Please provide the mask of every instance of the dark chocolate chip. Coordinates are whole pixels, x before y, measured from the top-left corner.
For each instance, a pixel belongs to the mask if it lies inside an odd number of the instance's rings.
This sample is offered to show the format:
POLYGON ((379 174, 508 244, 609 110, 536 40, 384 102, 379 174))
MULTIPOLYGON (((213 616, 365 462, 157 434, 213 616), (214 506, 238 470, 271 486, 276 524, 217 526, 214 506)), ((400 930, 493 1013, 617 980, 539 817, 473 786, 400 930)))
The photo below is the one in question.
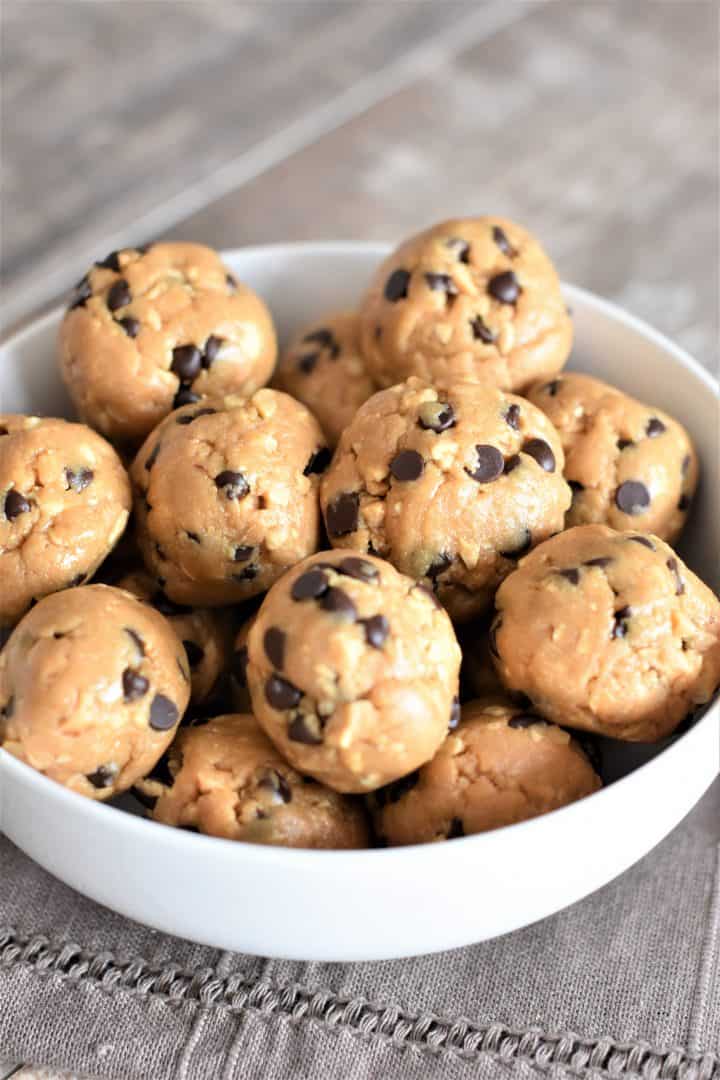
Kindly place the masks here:
POLYGON ((470 246, 464 239, 457 237, 451 237, 446 242, 446 247, 453 251, 459 261, 465 264, 469 263, 470 246))
POLYGON ((170 370, 184 382, 190 383, 196 378, 202 368, 202 356, 200 350, 191 344, 176 347, 172 351, 172 361, 170 370))
POLYGON ((127 281, 121 278, 112 285, 107 294, 107 306, 110 311, 114 311, 130 304, 132 300, 131 292, 127 281))
POLYGON ((252 545, 240 545, 235 547, 233 555, 233 562, 245 562, 249 560, 254 553, 255 549, 252 545))
POLYGON ((656 550, 654 545, 650 539, 646 536, 640 535, 633 535, 635 536, 627 537, 628 541, 636 542, 641 545, 646 547, 652 551, 656 550))
POLYGON ((303 475, 308 476, 314 474, 322 474, 328 467, 332 458, 332 453, 328 447, 322 447, 311 455, 303 471, 303 475))
POLYGON ((425 273, 425 280, 429 288, 434 291, 444 291, 447 297, 453 297, 458 295, 458 289, 454 281, 450 275, 444 273, 429 272, 425 273))
MULTIPOLYGON (((173 408, 179 408, 185 405, 193 404, 201 400, 200 396, 187 387, 181 387, 175 396, 173 403, 173 408)), ((191 423, 195 417, 191 414, 186 414, 177 418, 176 422, 181 425, 187 425, 191 423)))
POLYGON ((625 637, 628 631, 628 620, 631 614, 631 610, 630 606, 625 606, 615 612, 613 624, 611 631, 611 639, 616 639, 625 637))
POLYGON ((196 668, 203 660, 205 656, 205 650, 195 642, 190 640, 183 640, 182 643, 184 647, 190 668, 196 668))
POLYGON ((300 714, 295 714, 291 719, 288 725, 288 738, 293 741, 308 745, 319 745, 323 742, 321 725, 317 717, 300 714))
POLYGON ((659 418, 654 417, 649 420, 645 430, 646 430, 646 435, 651 438, 658 437, 666 431, 666 426, 659 418))
POLYGON ((557 574, 567 580, 571 585, 575 586, 579 585, 580 577, 580 573, 578 568, 564 568, 558 570, 557 574))
POLYGON ((455 730, 460 722, 461 716, 461 711, 459 699, 456 695, 452 701, 449 719, 448 728, 449 732, 455 730))
POLYGON ((9 435, 9 432, 8 428, 4 425, 0 425, 0 437, 9 435))
POLYGON ((232 672, 240 686, 246 686, 246 677, 248 661, 248 650, 246 644, 234 651, 231 662, 231 666, 232 672))
POLYGON ((150 602, 152 606, 161 613, 167 616, 186 614, 191 612, 192 608, 188 606, 175 603, 160 589, 151 597, 150 602))
POLYGON ((505 463, 502 453, 494 446, 485 444, 475 445, 476 463, 472 468, 465 467, 465 472, 473 479, 479 483, 489 483, 498 479, 503 473, 505 463))
POLYGON ((514 304, 518 299, 521 289, 515 273, 512 270, 503 272, 494 276, 488 283, 487 289, 489 294, 495 299, 504 304, 514 304))
POLYGON ((608 556, 601 556, 586 561, 584 565, 588 567, 592 567, 605 568, 613 562, 613 558, 608 556))
POLYGON ((418 424, 424 430, 430 430, 436 433, 440 433, 455 426, 456 422, 455 414, 451 403, 436 402, 424 402, 418 409, 418 424))
POLYGON ((231 579, 239 583, 255 579, 260 573, 259 567, 253 564, 249 565, 240 572, 231 574, 231 579))
POLYGON ((258 782, 258 786, 268 790, 278 799, 286 804, 292 801, 292 792, 290 786, 284 777, 276 769, 269 769, 265 775, 258 782))
POLYGON ((4 503, 4 513, 7 520, 13 520, 22 514, 31 510, 31 502, 15 489, 12 489, 7 492, 4 503))
POLYGON ((303 342, 318 344, 322 348, 331 348, 335 343, 334 335, 329 329, 322 327, 308 333, 302 338, 303 342))
POLYGON ((144 642, 140 634, 132 628, 126 627, 124 629, 135 645, 140 655, 141 656, 145 656, 145 649, 144 642))
POLYGON ((298 367, 304 374, 310 374, 314 369, 319 359, 320 354, 317 352, 312 352, 302 355, 298 362, 298 367))
POLYGON ((636 515, 644 512, 650 504, 651 500, 649 491, 643 483, 631 480, 620 484, 615 493, 615 501, 618 508, 624 513, 631 515, 636 515))
POLYGON ((666 565, 675 579, 675 589, 676 595, 682 595, 685 591, 685 584, 680 574, 678 561, 675 557, 671 557, 667 560, 666 565))
POLYGON ((573 494, 573 497, 581 492, 585 490, 584 485, 578 481, 572 480, 567 480, 568 486, 570 487, 573 494))
POLYGON ((621 438, 617 440, 617 446, 618 450, 622 451, 627 448, 635 445, 633 441, 629 439, 621 438))
POLYGON ((333 567, 338 573, 366 583, 377 582, 379 578, 379 572, 376 566, 364 559, 357 557, 349 557, 342 560, 338 565, 333 567))
POLYGON ((509 426, 515 430, 519 430, 520 410, 520 406, 516 403, 512 403, 504 414, 504 419, 509 426))
POLYGON ((149 726, 155 730, 162 731, 169 730, 176 724, 179 718, 179 713, 175 704, 166 696, 158 693, 154 698, 151 705, 149 716, 149 726))
POLYGON ((119 251, 113 251, 102 260, 95 262, 95 266, 99 268, 109 269, 115 272, 120 272, 121 268, 119 260, 119 251))
POLYGON ((508 727, 515 729, 525 729, 540 723, 544 723, 541 718, 534 714, 530 713, 521 713, 515 715, 508 720, 508 727))
POLYGON ((404 450, 395 455, 390 464, 390 472, 395 479, 401 482, 410 482, 418 479, 422 474, 424 470, 424 461, 421 455, 417 451, 411 450, 404 450))
POLYGON ((512 559, 517 559, 528 552, 532 545, 532 534, 530 528, 525 528, 524 533, 524 539, 519 543, 517 547, 510 549, 501 551, 500 555, 505 558, 512 559))
POLYGON ((0 714, 5 716, 9 720, 14 714, 15 710, 15 701, 14 696, 11 696, 6 702, 5 706, 0 710, 0 714))
POLYGON ((302 697, 302 692, 291 683, 274 673, 267 680, 265 686, 265 696, 267 701, 274 709, 282 711, 292 708, 298 705, 302 697))
POLYGON ((679 510, 684 512, 688 510, 691 500, 689 494, 682 494, 678 502, 677 506, 679 510))
POLYGON ((186 531, 186 536, 189 540, 197 545, 201 545, 201 537, 196 533, 192 531, 186 531))
POLYGON ((497 334, 488 327, 479 314, 469 321, 474 339, 481 341, 486 344, 491 344, 495 342, 497 334))
POLYGON ((501 227, 494 225, 492 231, 493 240, 502 253, 509 257, 513 257, 516 253, 512 247, 504 231, 501 227))
POLYGON ((505 460, 503 471, 506 475, 510 473, 521 464, 521 459, 518 454, 514 454, 505 460))
POLYGON ((91 484, 94 478, 94 471, 84 466, 74 470, 70 468, 65 469, 66 490, 72 490, 76 492, 81 492, 91 484))
POLYGON ((269 627, 266 631, 263 638, 263 645, 266 656, 272 665, 281 671, 284 667, 285 649, 287 637, 285 632, 277 627, 269 627))
POLYGON ((214 335, 210 335, 206 341, 203 351, 201 361, 203 368, 208 369, 212 366, 223 343, 224 339, 214 335))
POLYGON ((561 384, 561 379, 555 379, 550 382, 544 386, 543 390, 551 396, 556 396, 556 395, 561 384))
POLYGON ((410 279, 410 273, 402 268, 398 268, 392 272, 386 282, 384 290, 384 295, 387 300, 391 302, 396 302, 407 297, 408 287, 410 279))
POLYGON ((389 622, 385 616, 380 614, 368 618, 361 621, 364 627, 365 637, 367 644, 376 649, 381 649, 385 642, 389 634, 390 630, 389 622))
POLYGON ((227 499, 232 500, 239 500, 245 498, 249 493, 250 487, 243 473, 238 471, 224 470, 215 477, 215 484, 218 489, 223 491, 227 499))
POLYGON ((137 672, 130 668, 126 668, 123 673, 122 678, 123 696, 126 704, 144 697, 149 688, 149 680, 137 672))
POLYGON ((554 454, 550 446, 545 440, 538 438, 534 438, 525 442, 521 450, 530 456, 540 465, 542 469, 548 472, 554 472, 556 464, 554 454))
POLYGON ((226 284, 231 294, 236 292, 238 287, 238 283, 232 274, 228 273, 226 276, 226 284))
POLYGON ((338 537, 352 533, 357 529, 359 521, 359 494, 355 492, 347 492, 341 494, 328 506, 326 514, 328 534, 332 537, 338 537))
POLYGON ((87 276, 79 281, 75 287, 73 296, 69 305, 69 311, 79 307, 84 306, 87 300, 93 295, 92 288, 87 276))
POLYGON ((325 591, 320 599, 320 604, 323 609, 337 616, 345 621, 354 622, 357 618, 357 609, 351 597, 341 589, 336 587, 330 587, 325 591))
POLYGON ((443 552, 437 554, 433 559, 426 572, 426 576, 434 581, 451 566, 452 562, 451 556, 443 552))
POLYGON ((447 839, 452 839, 464 837, 465 833, 462 819, 458 817, 453 817, 450 824, 447 834, 447 839))
POLYGON ((113 765, 102 765, 91 774, 87 774, 86 778, 93 787, 100 790, 110 787, 113 783, 118 771, 117 767, 113 765))
POLYGON ((329 586, 327 575, 320 568, 312 568, 301 575, 293 584, 291 591, 292 599, 299 602, 319 598, 328 590, 329 586))
POLYGON ((139 333, 141 328, 141 324, 139 320, 131 316, 127 316, 117 320, 118 324, 131 339, 136 338, 139 333))

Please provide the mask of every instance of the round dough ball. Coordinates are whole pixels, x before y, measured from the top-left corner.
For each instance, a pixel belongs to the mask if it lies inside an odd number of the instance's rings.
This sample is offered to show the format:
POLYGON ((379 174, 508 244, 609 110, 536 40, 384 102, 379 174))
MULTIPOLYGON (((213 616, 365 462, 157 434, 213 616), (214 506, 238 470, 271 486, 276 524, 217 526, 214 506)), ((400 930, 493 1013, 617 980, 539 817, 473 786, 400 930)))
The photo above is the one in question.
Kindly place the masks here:
POLYGON ((118 587, 151 604, 164 615, 181 641, 186 653, 191 677, 191 701, 193 705, 202 705, 208 699, 215 687, 218 679, 230 661, 231 632, 228 618, 224 613, 207 609, 197 609, 175 604, 162 592, 147 572, 137 570, 124 575, 117 583, 118 587))
POLYGON ((185 654, 174 632, 160 614, 124 591, 106 585, 93 585, 46 597, 19 623, 0 655, 0 742, 5 750, 75 792, 102 801, 124 791, 149 772, 170 744, 189 699, 189 674, 185 654))
POLYGON ((139 787, 156 800, 151 816, 165 825, 195 828, 204 834, 248 842, 300 848, 355 849, 369 846, 368 827, 361 804, 299 774, 280 755, 250 714, 233 714, 214 718, 204 725, 185 729, 178 736, 169 753, 170 786, 151 781, 139 787))
POLYGON ((144 248, 118 250, 94 265, 80 282, 60 329, 59 360, 62 376, 80 416, 112 440, 136 445, 174 408, 209 394, 251 394, 270 379, 278 350, 273 323, 266 305, 253 291, 237 282, 212 248, 190 243, 157 243, 144 248))
POLYGON ((376 792, 370 799, 376 831, 389 845, 404 845, 456 838, 489 830, 533 818, 583 798, 601 788, 601 782, 581 747, 565 730, 499 697, 472 701, 463 706, 460 726, 448 735, 433 759, 419 770, 376 792))
POLYGON ((0 625, 13 625, 33 602, 53 592, 83 583, 94 573, 123 533, 132 507, 129 479, 115 451, 105 440, 85 426, 56 419, 0 414, 0 625))
POLYGON ((500 677, 510 690, 525 693, 544 716, 564 725, 632 741, 653 741, 670 734, 689 712, 710 700, 720 681, 720 602, 663 541, 649 535, 615 531, 603 525, 577 526, 547 541, 528 555, 500 587, 496 599, 497 615, 490 635, 500 677))
POLYGON ((542 412, 528 402, 490 386, 461 381, 442 391, 414 377, 375 395, 361 407, 343 436, 321 484, 321 501, 331 544, 383 556, 402 572, 431 585, 454 620, 466 620, 488 608, 498 583, 511 571, 517 559, 531 547, 562 529, 572 494, 562 475, 564 459, 557 433, 542 412))
POLYGON ((379 559, 350 556, 341 552, 321 552, 291 570, 268 592, 249 634, 247 677, 255 716, 285 758, 300 770, 343 792, 367 792, 395 779, 431 758, 456 716, 460 653, 450 621, 432 594, 379 559))
POLYGON ((316 421, 305 407, 280 391, 262 389, 248 399, 232 397, 184 407, 167 418, 147 439, 130 470, 136 493, 137 535, 144 562, 169 597, 177 603, 202 606, 232 605, 266 590, 283 571, 317 549, 319 537, 318 472, 326 460, 325 440, 316 421))
POLYGON ((342 432, 349 424, 358 408, 373 394, 375 387, 365 368, 365 363, 360 350, 358 316, 354 312, 329 316, 305 327, 293 340, 279 363, 274 380, 278 388, 287 392, 307 406, 318 419, 331 447, 336 445, 342 432))
POLYGON ((566 518, 567 526, 595 523, 605 523, 619 530, 632 528, 654 534, 670 543, 681 533, 698 479, 697 455, 685 429, 664 412, 636 401, 616 388, 587 375, 567 372, 562 377, 536 384, 528 390, 528 398, 545 412, 558 430, 565 454, 565 476, 573 491, 573 501, 566 518))
POLYGON ((572 345, 572 326, 553 265, 531 233, 512 222, 494 216, 442 222, 402 243, 378 268, 360 308, 361 344, 368 371, 378 384, 385 387, 414 374, 443 385, 466 378, 510 390, 521 390, 534 379, 551 377, 564 366, 572 345))

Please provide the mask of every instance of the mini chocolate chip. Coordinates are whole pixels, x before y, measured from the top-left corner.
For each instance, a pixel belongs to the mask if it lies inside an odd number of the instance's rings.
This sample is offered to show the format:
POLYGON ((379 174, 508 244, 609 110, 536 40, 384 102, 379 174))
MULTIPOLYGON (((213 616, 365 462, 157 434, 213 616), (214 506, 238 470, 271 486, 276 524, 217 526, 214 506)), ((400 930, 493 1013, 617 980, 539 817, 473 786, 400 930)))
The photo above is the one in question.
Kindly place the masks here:
POLYGON ((689 494, 682 494, 678 502, 677 507, 680 511, 687 511, 690 505, 691 500, 689 494))
MULTIPOLYGON (((193 404, 201 400, 200 395, 195 393, 187 387, 181 387, 175 396, 173 403, 173 408, 179 408, 185 405, 193 404)), ((191 423, 195 417, 187 414, 177 418, 177 423, 181 425, 187 425, 191 423)))
POLYGON ((87 774, 86 778, 93 787, 99 790, 104 789, 111 786, 117 774, 118 770, 115 765, 102 765, 91 774, 87 774))
POLYGON ((0 437, 9 435, 9 432, 8 428, 4 425, 0 425, 0 437))
POLYGON ((4 513, 7 520, 13 520, 22 514, 31 510, 31 502, 15 489, 12 489, 7 492, 4 503, 4 513))
POLYGON ((291 683, 274 673, 267 680, 265 686, 265 696, 267 701, 273 708, 281 711, 293 708, 298 705, 302 697, 302 692, 291 683))
POLYGON ((94 471, 85 467, 81 467, 75 470, 68 468, 65 469, 66 490, 72 490, 76 492, 81 492, 91 484, 94 478, 94 471))
POLYGON ((179 718, 179 713, 177 708, 173 701, 163 694, 157 694, 154 698, 152 702, 149 714, 149 724, 152 729, 159 731, 165 731, 171 729, 177 722, 179 718))
POLYGON ((499 658, 499 654, 497 646, 497 633, 500 629, 502 625, 502 620, 498 620, 495 624, 491 626, 488 637, 489 637, 489 647, 491 654, 498 658, 499 658))
POLYGON ((658 437, 666 431, 666 426, 658 417, 653 417, 648 422, 646 428, 646 435, 651 438, 658 437))
POLYGON ((121 278, 115 282, 108 291, 106 303, 109 310, 114 311, 130 304, 132 300, 131 292, 127 281, 121 278))
POLYGON ((241 686, 245 686, 248 661, 248 650, 246 644, 234 651, 231 661, 231 670, 237 681, 241 686))
POLYGON ((332 458, 332 453, 328 447, 322 447, 314 453, 311 456, 303 471, 303 475, 308 476, 314 474, 320 474, 324 472, 329 465, 332 458))
POLYGON ((303 714, 295 714, 291 719, 288 725, 288 737, 290 740, 308 745, 318 745, 323 742, 320 722, 317 717, 310 717, 303 714))
POLYGON ((231 579, 239 583, 240 583, 250 580, 254 580, 260 573, 259 567, 255 565, 249 565, 240 572, 231 574, 231 579))
POLYGON ((434 291, 444 291, 447 297, 453 297, 458 295, 458 289, 454 281, 450 275, 443 273, 429 272, 424 274, 425 280, 430 289, 434 291))
POLYGON ((95 266, 99 268, 109 269, 115 272, 120 272, 121 268, 119 260, 119 251, 113 251, 102 260, 95 262, 95 266))
POLYGON ((447 834, 447 839, 451 839, 460 838, 465 836, 464 826, 461 818, 457 817, 453 817, 450 824, 447 834))
POLYGON ((561 379, 555 379, 550 382, 544 386, 543 390, 551 396, 556 396, 556 395, 561 384, 561 379))
POLYGON ((253 555, 255 548, 250 545, 240 545, 235 547, 233 555, 233 562, 246 562, 253 555))
POLYGON ((245 498, 250 491, 250 487, 243 473, 238 471, 224 470, 215 477, 215 484, 218 489, 222 490, 228 500, 239 500, 245 498))
POLYGON ((510 473, 521 464, 521 457, 517 454, 513 454, 505 460, 503 471, 505 475, 510 473))
POLYGON ((573 497, 586 489, 583 484, 574 480, 567 480, 568 486, 570 487, 573 494, 573 497))
POLYGON ((493 298, 504 304, 515 304, 521 291, 520 286, 514 271, 510 270, 496 275, 488 281, 487 291, 493 298))
POLYGON ((515 430, 519 430, 520 406, 516 403, 512 403, 504 414, 504 419, 509 426, 515 430))
POLYGON ((676 595, 682 595, 685 591, 685 584, 680 574, 678 561, 675 557, 671 557, 667 560, 666 565, 674 577, 675 579, 676 590, 676 595))
POLYGON ((506 256, 511 257, 515 255, 516 253, 512 247, 504 231, 501 227, 494 225, 492 231, 493 240, 497 246, 506 256))
POLYGON ((215 360, 220 349, 223 343, 224 339, 215 335, 210 335, 206 341, 203 351, 201 360, 202 368, 209 369, 215 360))
POLYGON ((424 594, 432 603, 435 608, 442 610, 442 606, 435 595, 432 589, 422 582, 413 586, 413 591, 418 591, 424 594))
POLYGON ((314 369, 319 359, 320 354, 317 352, 312 352, 302 355, 298 362, 298 368, 305 374, 310 374, 314 369))
POLYGON ((328 534, 332 537, 337 537, 349 534, 357 530, 359 521, 359 494, 355 492, 346 492, 337 496, 333 502, 328 505, 326 514, 328 534))
POLYGON ((613 558, 608 556, 605 557, 601 556, 585 561, 584 565, 588 567, 592 567, 605 568, 613 562, 613 558))
POLYGON ((269 627, 266 631, 263 638, 263 646, 266 655, 271 664, 277 669, 282 670, 284 666, 285 649, 287 637, 285 632, 277 627, 269 627))
POLYGON ((681 468, 681 472, 684 477, 689 469, 691 461, 691 456, 688 454, 686 454, 682 461, 681 468))
POLYGON ((396 302, 407 297, 410 274, 406 269, 398 268, 392 272, 386 282, 384 289, 384 295, 387 300, 391 302, 396 302))
POLYGON ((453 251, 459 261, 465 264, 469 263, 470 246, 464 239, 457 237, 451 237, 446 242, 446 247, 453 251))
POLYGON ((653 551, 656 550, 654 545, 650 539, 646 536, 640 535, 633 535, 635 536, 627 537, 628 541, 632 541, 644 546, 653 551))
POLYGON ((390 632, 390 626, 388 620, 384 615, 378 614, 363 620, 360 620, 364 627, 365 637, 367 644, 376 649, 381 649, 385 642, 390 632))
POLYGON ((461 716, 461 711, 459 699, 456 695, 452 701, 449 719, 448 728, 449 732, 455 730, 460 722, 461 716))
POLYGON ((286 804, 292 801, 292 792, 290 786, 284 777, 276 769, 270 769, 258 782, 258 786, 268 790, 286 804))
POLYGON ((4 707, 0 710, 0 714, 5 716, 6 719, 10 719, 14 715, 15 709, 15 700, 13 695, 6 702, 4 707))
POLYGON ((205 656, 205 650, 194 641, 184 640, 182 641, 190 668, 196 668, 203 660, 205 656))
POLYGON ((541 718, 534 714, 530 713, 521 713, 515 715, 508 720, 508 727, 515 729, 525 729, 535 725, 544 723, 541 718))
POLYGON ((170 370, 185 382, 192 382, 200 372, 202 365, 202 356, 200 350, 191 344, 176 347, 172 351, 172 361, 170 370))
POLYGON ((320 600, 320 604, 323 609, 339 617, 345 621, 354 622, 357 618, 357 609, 351 597, 341 589, 336 587, 329 587, 323 594, 320 600))
POLYGON ((475 445, 476 463, 473 468, 465 467, 465 472, 473 479, 479 483, 489 483, 498 479, 502 474, 505 466, 505 462, 502 453, 494 446, 485 444, 475 445))
POLYGON ((196 533, 192 531, 186 531, 186 535, 187 539, 196 544, 201 546, 201 537, 196 533))
POLYGON ((643 483, 631 480, 620 484, 615 493, 615 503, 622 512, 631 515, 636 515, 644 512, 650 504, 651 500, 649 491, 643 483))
POLYGON ((624 638, 628 631, 628 620, 631 614, 631 610, 630 606, 625 606, 614 613, 614 620, 611 632, 611 639, 624 638))
POLYGON ((357 557, 349 557, 342 560, 337 566, 329 565, 338 572, 338 573, 366 583, 377 582, 379 578, 379 572, 376 566, 364 559, 357 557))
POLYGON ((575 586, 579 585, 580 577, 579 569, 575 568, 564 568, 557 571, 558 575, 566 579, 571 585, 575 586))
POLYGON ((175 603, 161 590, 153 594, 150 600, 151 605, 161 613, 167 616, 186 614, 191 612, 192 608, 188 606, 175 603))
POLYGON ((479 314, 469 321, 474 339, 481 341, 486 344, 491 344, 495 342, 497 334, 489 328, 479 314))
POLYGON ((627 448, 635 445, 633 441, 629 439, 621 438, 617 440, 617 446, 618 450, 622 451, 627 448))
POLYGON ((126 668, 123 673, 122 678, 123 695, 125 703, 129 703, 145 696, 149 688, 149 680, 137 672, 130 668, 126 668))
POLYGON ((319 598, 328 590, 329 586, 327 575, 320 568, 312 568, 296 579, 291 590, 292 599, 298 602, 319 598))
POLYGON ((132 628, 126 627, 124 629, 135 645, 140 655, 141 656, 145 656, 145 649, 144 642, 140 634, 132 628))
POLYGON ((512 549, 500 551, 500 555, 505 558, 512 559, 517 559, 528 552, 532 545, 532 534, 530 528, 525 528, 524 533, 524 539, 520 542, 518 546, 512 549))
POLYGON ((87 300, 93 295, 92 288, 87 276, 78 282, 75 287, 73 296, 69 305, 69 311, 79 307, 84 306, 87 300))
POLYGON ((322 348, 331 348, 335 342, 333 333, 327 328, 322 327, 307 333, 301 341, 305 342, 318 344, 322 348))
POLYGON ((393 477, 401 482, 410 482, 418 479, 422 474, 424 470, 424 461, 421 455, 417 451, 411 450, 404 450, 395 455, 390 464, 390 471, 393 477))
POLYGON ((422 403, 418 410, 418 424, 424 430, 430 430, 438 434, 455 426, 457 422, 452 404, 436 401, 422 403))
POLYGON ((226 276, 226 284, 231 294, 237 292, 238 284, 236 280, 232 274, 228 273, 226 276))
POLYGON ((534 438, 525 442, 521 451, 532 457, 541 467, 545 471, 550 472, 554 472, 556 464, 554 454, 550 446, 545 440, 538 438, 534 438))
POLYGON ((136 338, 139 333, 141 328, 141 324, 139 320, 131 316, 127 316, 117 320, 118 325, 121 326, 125 333, 132 339, 136 338))
POLYGON ((442 552, 437 554, 433 559, 426 572, 426 576, 434 581, 451 566, 453 559, 446 553, 442 552))

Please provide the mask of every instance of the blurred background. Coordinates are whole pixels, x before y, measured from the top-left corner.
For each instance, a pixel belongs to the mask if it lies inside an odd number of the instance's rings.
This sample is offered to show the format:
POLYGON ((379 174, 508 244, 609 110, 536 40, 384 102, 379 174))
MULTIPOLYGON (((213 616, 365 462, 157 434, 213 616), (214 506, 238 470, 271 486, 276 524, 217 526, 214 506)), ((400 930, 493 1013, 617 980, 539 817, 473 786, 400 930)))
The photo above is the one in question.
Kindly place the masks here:
POLYGON ((3 71, 2 317, 5 330, 64 292, 96 257, 124 244, 165 236, 228 246, 267 241, 341 238, 394 240, 444 216, 493 212, 516 218, 538 234, 565 278, 617 300, 679 341, 706 364, 714 364, 718 330, 718 5, 712 0, 636 0, 632 2, 415 0, 267 0, 251 3, 192 0, 3 0, 3 71))

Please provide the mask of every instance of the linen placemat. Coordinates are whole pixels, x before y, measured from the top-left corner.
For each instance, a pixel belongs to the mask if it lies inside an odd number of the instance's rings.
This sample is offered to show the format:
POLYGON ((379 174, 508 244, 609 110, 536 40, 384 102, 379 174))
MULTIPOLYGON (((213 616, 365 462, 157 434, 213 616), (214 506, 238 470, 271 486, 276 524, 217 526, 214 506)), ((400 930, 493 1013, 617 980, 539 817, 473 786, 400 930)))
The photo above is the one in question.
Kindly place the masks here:
MULTIPOLYGON (((371 1078, 558 1077, 638 1077, 644 1080, 720 1080, 720 779, 685 821, 643 861, 595 895, 532 927, 489 942, 433 956, 392 962, 344 965, 277 961, 217 951, 161 934, 124 919, 80 896, 33 864, 7 840, 0 840, 0 1056, 120 1080, 275 1080, 279 1078, 371 1078)), ((547 873, 562 873, 562 851, 547 873)))

